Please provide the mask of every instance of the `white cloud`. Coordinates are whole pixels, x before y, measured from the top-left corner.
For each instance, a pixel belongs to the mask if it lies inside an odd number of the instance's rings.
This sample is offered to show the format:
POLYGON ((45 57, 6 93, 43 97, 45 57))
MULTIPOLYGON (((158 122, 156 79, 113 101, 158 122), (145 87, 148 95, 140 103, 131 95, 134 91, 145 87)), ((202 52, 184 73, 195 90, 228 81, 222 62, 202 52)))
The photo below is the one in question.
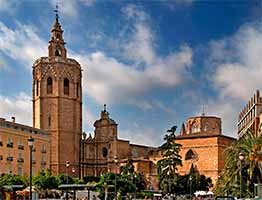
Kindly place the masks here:
POLYGON ((0 108, 0 117, 7 118, 5 119, 10 120, 12 116, 16 117, 16 122, 19 123, 23 124, 32 125, 32 106, 31 97, 27 94, 23 92, 20 92, 17 96, 13 97, 9 97, 0 95, 0 103, 1 101, 0 108))
MULTIPOLYGON (((183 77, 186 73, 186 67, 190 66, 192 57, 192 52, 190 48, 183 45, 178 52, 174 52, 170 55, 162 59, 150 67, 148 67, 144 70, 138 70, 132 66, 124 64, 114 58, 106 56, 103 52, 96 52, 86 56, 77 54, 72 56, 75 58, 81 63, 84 70, 84 90, 100 104, 109 103, 125 103, 134 105, 135 98, 141 95, 145 95, 147 92, 156 87, 175 87, 183 81, 183 77)), ((150 105, 144 105, 146 109, 150 109, 150 105)))
POLYGON ((135 33, 129 42, 126 44, 125 49, 125 54, 126 58, 139 62, 144 62, 149 65, 153 63, 155 61, 156 57, 153 46, 153 35, 151 31, 148 26, 142 23, 137 23, 139 24, 135 24, 135 33))
POLYGON ((14 30, 11 29, 1 22, 0 23, 0 51, 7 56, 11 57, 11 58, 19 61, 28 66, 29 70, 34 60, 42 56, 47 54, 47 43, 42 40, 37 34, 34 28, 34 27, 27 25, 23 25, 19 23, 17 25, 16 29, 14 30))
POLYGON ((148 17, 148 16, 143 10, 139 9, 136 5, 132 4, 129 4, 127 5, 121 9, 123 14, 125 14, 125 16, 129 19, 133 19, 137 20, 142 21, 146 20, 148 17))
POLYGON ((121 129, 118 131, 119 139, 129 140, 131 144, 138 144, 148 146, 159 146, 162 140, 161 135, 160 135, 154 131, 157 131, 153 128, 152 128, 144 127, 146 128, 141 128, 134 130, 121 130, 121 129))
POLYGON ((210 44, 210 50, 211 54, 207 63, 209 68, 214 69, 212 78, 215 89, 218 91, 218 98, 213 100, 211 104, 208 107, 209 113, 222 117, 222 121, 224 132, 232 136, 236 137, 237 121, 238 114, 253 94, 256 89, 261 89, 261 84, 262 64, 261 60, 262 44, 262 25, 261 24, 247 24, 242 26, 233 36, 217 41, 212 41, 210 44))
POLYGON ((236 34, 230 38, 225 39, 221 41, 216 45, 212 45, 212 57, 214 58, 214 62, 216 66, 216 70, 214 76, 214 83, 216 87, 220 89, 222 95, 231 97, 236 98, 247 101, 257 88, 261 88, 261 84, 262 64, 261 60, 262 44, 262 28, 261 24, 250 24, 242 26, 236 34))
POLYGON ((137 62, 137 64, 144 63, 148 65, 152 64, 156 60, 157 56, 154 49, 154 34, 150 27, 150 16, 137 6, 132 4, 128 4, 128 5, 122 8, 122 12, 125 17, 127 18, 128 22, 127 22, 131 28, 130 30, 132 33, 131 37, 121 46, 124 46, 124 56, 128 59, 137 62))

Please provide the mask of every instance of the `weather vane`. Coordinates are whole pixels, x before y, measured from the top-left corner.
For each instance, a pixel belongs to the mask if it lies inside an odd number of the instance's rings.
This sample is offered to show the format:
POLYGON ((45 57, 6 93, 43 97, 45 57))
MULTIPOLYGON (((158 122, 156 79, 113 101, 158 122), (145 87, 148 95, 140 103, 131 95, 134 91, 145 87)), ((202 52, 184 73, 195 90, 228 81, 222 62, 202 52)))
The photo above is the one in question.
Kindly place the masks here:
POLYGON ((58 4, 56 4, 56 9, 55 7, 54 11, 56 14, 56 20, 60 19, 59 18, 58 11, 58 4))

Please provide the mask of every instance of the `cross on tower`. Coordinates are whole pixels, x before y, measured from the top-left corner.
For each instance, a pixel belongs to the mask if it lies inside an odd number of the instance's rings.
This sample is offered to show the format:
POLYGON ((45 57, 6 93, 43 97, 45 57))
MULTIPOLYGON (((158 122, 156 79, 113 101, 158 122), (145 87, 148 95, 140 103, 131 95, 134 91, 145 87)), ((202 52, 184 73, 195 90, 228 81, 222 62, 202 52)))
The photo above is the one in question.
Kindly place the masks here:
POLYGON ((104 104, 104 112, 106 112, 106 104, 104 104))

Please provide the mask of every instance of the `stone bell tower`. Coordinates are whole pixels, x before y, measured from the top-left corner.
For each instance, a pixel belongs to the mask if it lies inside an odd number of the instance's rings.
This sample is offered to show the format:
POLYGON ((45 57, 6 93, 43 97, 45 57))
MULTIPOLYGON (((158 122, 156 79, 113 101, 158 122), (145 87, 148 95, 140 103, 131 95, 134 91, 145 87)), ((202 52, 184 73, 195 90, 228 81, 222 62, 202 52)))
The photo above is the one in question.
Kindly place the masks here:
POLYGON ((65 47, 65 43, 63 39, 63 31, 59 22, 58 16, 56 13, 56 18, 53 26, 51 30, 51 38, 49 42, 48 53, 48 57, 42 57, 36 60, 33 65, 33 85, 32 89, 33 97, 33 126, 48 131, 51 135, 51 157, 50 168, 54 174, 61 173, 78 176, 79 171, 80 142, 82 131, 82 86, 81 79, 82 77, 80 64, 74 59, 67 58, 67 52, 65 47), (70 163, 68 170, 65 165, 68 160, 70 163))

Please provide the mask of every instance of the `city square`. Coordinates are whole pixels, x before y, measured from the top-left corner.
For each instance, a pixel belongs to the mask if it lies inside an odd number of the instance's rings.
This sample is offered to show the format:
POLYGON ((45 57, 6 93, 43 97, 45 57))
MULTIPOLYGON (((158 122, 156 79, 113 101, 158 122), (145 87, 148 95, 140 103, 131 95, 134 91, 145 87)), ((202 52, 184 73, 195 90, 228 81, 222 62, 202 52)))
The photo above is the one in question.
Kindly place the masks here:
POLYGON ((0 199, 116 199, 230 199, 262 199, 262 135, 261 131, 262 109, 261 82, 262 66, 261 62, 262 42, 262 0, 248 1, 243 0, 231 1, 172 0, 146 1, 82 0, 16 1, 0 0, 0 191, 0 199))

